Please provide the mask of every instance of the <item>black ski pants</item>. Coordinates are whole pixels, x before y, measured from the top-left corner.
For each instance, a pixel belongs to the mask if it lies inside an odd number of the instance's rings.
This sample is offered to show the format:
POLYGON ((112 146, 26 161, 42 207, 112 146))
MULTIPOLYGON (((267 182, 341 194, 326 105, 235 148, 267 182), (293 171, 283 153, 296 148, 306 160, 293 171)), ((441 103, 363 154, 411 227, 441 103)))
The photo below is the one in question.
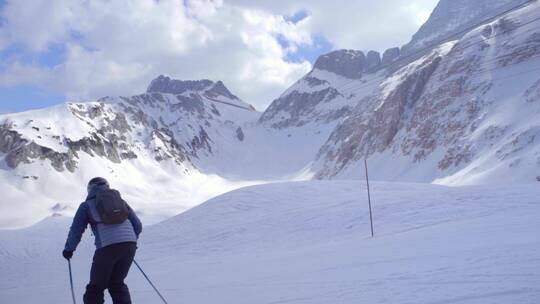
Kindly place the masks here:
POLYGON ((134 258, 137 247, 136 243, 132 242, 123 243, 113 244, 96 250, 93 259, 90 276, 90 281, 86 288, 86 292, 83 298, 85 304, 104 304, 104 290, 107 288, 114 304, 132 304, 129 291, 127 286, 124 282, 134 258))

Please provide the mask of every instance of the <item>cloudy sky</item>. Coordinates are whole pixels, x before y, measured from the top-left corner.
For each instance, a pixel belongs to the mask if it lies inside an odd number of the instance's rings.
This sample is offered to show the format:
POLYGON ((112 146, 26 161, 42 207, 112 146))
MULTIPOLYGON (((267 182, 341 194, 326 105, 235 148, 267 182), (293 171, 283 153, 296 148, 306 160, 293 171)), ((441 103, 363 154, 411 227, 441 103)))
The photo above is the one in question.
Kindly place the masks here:
POLYGON ((47 106, 67 100, 89 100, 112 95, 130 95, 144 92, 149 82, 161 73, 179 79, 202 79, 223 80, 233 93, 262 110, 285 89, 308 71, 318 55, 335 49, 346 48, 383 51, 387 48, 405 44, 429 15, 438 0, 309 0, 285 1, 237 0, 119 0, 112 1, 91 0, 0 0, 0 112, 18 111, 47 106))

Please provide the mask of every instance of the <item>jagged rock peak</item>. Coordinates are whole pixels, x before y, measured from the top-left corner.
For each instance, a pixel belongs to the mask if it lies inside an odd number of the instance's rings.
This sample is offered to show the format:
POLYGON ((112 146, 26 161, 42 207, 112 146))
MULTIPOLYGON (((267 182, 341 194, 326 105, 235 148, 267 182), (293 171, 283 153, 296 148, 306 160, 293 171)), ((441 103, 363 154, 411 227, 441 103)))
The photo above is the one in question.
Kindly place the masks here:
POLYGON ((162 75, 161 75, 151 81, 151 82, 147 89, 147 93, 157 92, 164 93, 177 94, 181 94, 188 90, 196 91, 200 91, 205 89, 214 83, 209 80, 205 79, 201 80, 178 80, 162 75))
POLYGON ((320 56, 315 63, 314 69, 329 71, 342 76, 353 79, 357 79, 361 78, 363 73, 373 73, 380 69, 381 65, 381 57, 380 53, 372 50, 368 51, 366 56, 361 50, 341 49, 320 56))
POLYGON ((153 92, 174 94, 176 95, 181 94, 187 91, 203 91, 215 96, 219 95, 227 97, 231 99, 239 99, 229 91, 225 86, 222 81, 213 82, 213 81, 207 79, 197 80, 182 80, 172 79, 164 75, 160 75, 151 82, 147 89, 147 93, 153 93, 153 92))
POLYGON ((400 53, 400 48, 398 47, 393 47, 395 48, 390 48, 384 51, 382 58, 382 64, 385 65, 389 64, 394 61, 399 57, 400 53))
POLYGON ((367 53, 366 62, 366 71, 369 72, 373 72, 377 70, 380 67, 381 61, 380 53, 375 51, 370 51, 367 53))
POLYGON ((320 56, 316 61, 314 65, 315 69, 325 70, 352 79, 356 79, 361 77, 366 64, 366 57, 363 52, 358 50, 343 49, 341 50, 337 50, 320 56))
POLYGON ((211 93, 213 94, 225 96, 231 99, 235 99, 239 100, 239 98, 231 93, 226 87, 223 83, 222 81, 218 81, 213 84, 213 85, 208 91, 207 89, 207 93, 211 93))

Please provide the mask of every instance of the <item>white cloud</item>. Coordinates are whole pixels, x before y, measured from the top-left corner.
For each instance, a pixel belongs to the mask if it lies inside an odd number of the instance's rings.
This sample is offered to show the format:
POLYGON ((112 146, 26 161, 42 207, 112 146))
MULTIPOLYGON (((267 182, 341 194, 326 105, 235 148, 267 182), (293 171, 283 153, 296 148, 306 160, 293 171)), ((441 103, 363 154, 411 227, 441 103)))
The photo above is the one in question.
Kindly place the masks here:
POLYGON ((338 0, 331 1, 325 0, 274 1, 252 0, 230 0, 226 2, 247 7, 258 7, 277 14, 290 14, 302 10, 307 10, 310 16, 303 24, 304 29, 310 32, 322 34, 338 48, 346 48, 383 51, 387 48, 404 45, 421 25, 417 22, 426 18, 439 0, 416 0, 412 1, 400 0, 379 0, 375 1, 365 0, 358 1, 338 0))
POLYGON ((5 22, 2 33, 3 38, 15 44, 20 44, 32 51, 44 51, 50 43, 62 42, 69 34, 70 24, 76 21, 77 17, 81 12, 78 6, 73 4, 73 1, 49 1, 45 0, 23 1, 8 1, 2 11, 2 18, 5 22))
POLYGON ((34 65, 28 65, 22 64, 18 62, 14 62, 7 67, 0 75, 0 84, 5 87, 15 86, 16 85, 21 84, 21 79, 26 79, 30 81, 24 82, 33 85, 41 85, 45 86, 50 80, 50 75, 48 71, 34 65))
POLYGON ((407 9, 411 12, 411 14, 415 21, 417 26, 419 27, 427 21, 430 16, 432 9, 428 9, 427 7, 423 7, 417 3, 410 3, 409 5, 404 8, 407 9))
POLYGON ((221 79, 236 94, 262 110, 288 86, 312 68, 308 62, 292 63, 285 60, 288 52, 295 52, 299 47, 312 44, 311 34, 322 34, 337 46, 362 49, 388 47, 406 42, 417 26, 418 17, 433 0, 419 0, 418 6, 409 6, 406 1, 393 1, 395 9, 388 9, 390 1, 344 1, 340 4, 335 1, 283 1, 159 0, 72 1, 68 0, 10 0, 1 14, 5 24, 0 29, 0 49, 16 46, 35 56, 48 50, 51 46, 60 44, 64 47, 63 62, 53 67, 41 66, 36 60, 26 61, 15 56, 0 65, 0 86, 11 86, 19 84, 29 84, 63 93, 71 99, 93 99, 108 95, 129 95, 143 92, 150 80, 160 74, 166 74, 179 79, 221 79), (282 17, 306 8, 310 13, 309 17, 296 24, 287 21, 282 17), (289 43, 285 48, 277 41, 276 36, 284 37, 289 43))

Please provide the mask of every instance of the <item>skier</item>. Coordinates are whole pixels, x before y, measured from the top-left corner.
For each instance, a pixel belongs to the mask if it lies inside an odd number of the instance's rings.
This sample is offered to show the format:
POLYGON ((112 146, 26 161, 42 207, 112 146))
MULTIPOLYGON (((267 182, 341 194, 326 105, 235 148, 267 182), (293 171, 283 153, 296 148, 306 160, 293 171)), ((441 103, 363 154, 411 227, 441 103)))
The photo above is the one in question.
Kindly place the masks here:
POLYGON ((97 177, 90 180, 87 187, 88 194, 85 202, 81 203, 74 217, 63 252, 63 257, 70 260, 88 224, 90 224, 95 240, 96 250, 94 254, 90 275, 90 280, 83 298, 85 304, 104 304, 104 290, 107 288, 114 304, 131 304, 131 300, 128 287, 124 282, 134 258, 137 247, 137 241, 142 229, 142 225, 139 219, 126 202, 122 200, 118 191, 111 189, 106 179, 97 177))

